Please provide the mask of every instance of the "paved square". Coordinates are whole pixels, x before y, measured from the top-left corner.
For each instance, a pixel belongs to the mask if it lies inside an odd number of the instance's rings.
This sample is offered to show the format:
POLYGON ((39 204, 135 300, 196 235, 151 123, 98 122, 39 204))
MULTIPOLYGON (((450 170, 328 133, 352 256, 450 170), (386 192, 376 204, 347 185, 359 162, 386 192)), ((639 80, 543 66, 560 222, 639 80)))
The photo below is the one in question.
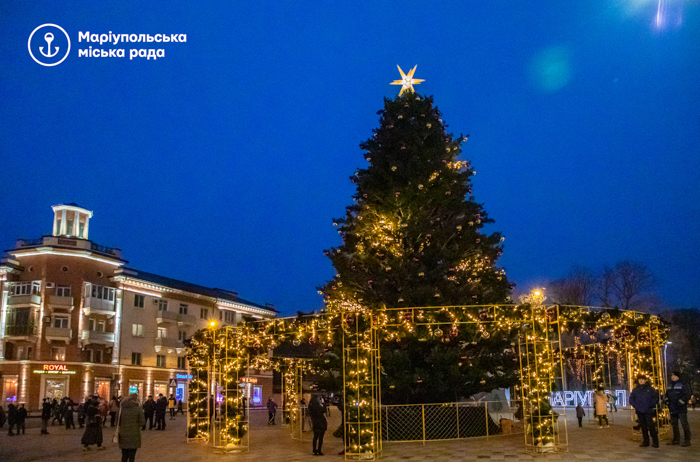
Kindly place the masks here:
MULTIPOLYGON (((669 434, 661 436, 661 448, 639 448, 641 434, 632 430, 631 414, 628 410, 612 414, 611 428, 601 430, 592 420, 584 419, 584 428, 578 428, 572 414, 568 419, 569 453, 545 454, 529 454, 524 450, 522 434, 441 442, 413 443, 384 443, 383 461, 429 461, 433 462, 472 461, 520 461, 543 460, 550 462, 598 461, 603 459, 607 462, 642 461, 686 462, 700 460, 700 442, 696 439, 691 447, 666 446, 669 434)), ((201 443, 185 443, 186 416, 179 415, 174 421, 166 420, 168 426, 165 431, 144 431, 142 448, 137 451, 137 461, 160 462, 198 462, 222 460, 249 462, 279 462, 312 460, 310 441, 299 441, 291 438, 288 428, 278 425, 269 428, 265 423, 267 417, 265 411, 252 411, 250 450, 246 453, 223 455, 215 454, 213 449, 201 443)), ((26 436, 7 436, 7 425, 0 433, 0 462, 61 461, 116 461, 120 459, 120 450, 111 441, 114 429, 106 426, 104 433, 106 450, 83 452, 80 447, 81 430, 67 430, 56 425, 49 428, 50 435, 39 435, 39 419, 29 419, 26 436)), ((342 450, 342 441, 330 435, 339 423, 337 410, 330 419, 323 450, 327 459, 343 460, 337 453, 342 450)), ((688 412, 691 430, 696 438, 700 435, 700 410, 688 412)), ((303 437, 308 440, 312 435, 304 432, 303 437)))

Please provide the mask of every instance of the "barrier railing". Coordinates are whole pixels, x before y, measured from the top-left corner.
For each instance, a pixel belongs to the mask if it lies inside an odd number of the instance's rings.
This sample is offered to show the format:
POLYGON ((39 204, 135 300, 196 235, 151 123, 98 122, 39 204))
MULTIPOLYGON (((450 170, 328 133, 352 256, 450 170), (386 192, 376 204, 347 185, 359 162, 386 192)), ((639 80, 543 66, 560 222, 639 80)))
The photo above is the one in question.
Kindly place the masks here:
POLYGON ((479 437, 486 437, 518 433, 522 433, 522 423, 514 418, 514 410, 498 400, 491 402, 470 402, 382 406, 382 438, 387 441, 401 442, 446 440, 479 437))

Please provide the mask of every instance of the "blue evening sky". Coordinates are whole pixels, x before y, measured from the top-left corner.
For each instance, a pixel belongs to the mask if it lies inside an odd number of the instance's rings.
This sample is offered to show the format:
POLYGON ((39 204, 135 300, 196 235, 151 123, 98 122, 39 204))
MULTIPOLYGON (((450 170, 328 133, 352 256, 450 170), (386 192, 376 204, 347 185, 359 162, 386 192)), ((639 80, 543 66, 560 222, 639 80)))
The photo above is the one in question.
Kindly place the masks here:
MULTIPOLYGON (((244 299, 275 303, 285 315, 322 306, 316 288, 334 273, 322 250, 339 243, 331 218, 342 216, 354 190, 348 177, 365 162, 358 146, 377 125, 384 98, 396 96, 397 63, 405 70, 418 65, 415 77, 427 80, 415 89, 434 98, 452 132, 472 135, 463 152, 475 167, 474 193, 507 238, 501 264, 520 289, 564 275, 574 263, 599 268, 625 258, 645 262, 659 278, 658 293, 672 306, 697 306, 700 272, 700 4, 697 0, 540 1, 370 2, 92 1, 3 1, 0 5, 0 243, 5 250, 19 237, 33 238, 51 232, 51 204, 74 202, 94 211, 89 237, 99 244, 120 247, 134 268, 209 286, 237 290, 244 299), (187 43, 126 44, 127 58, 78 58, 78 50, 99 44, 78 43, 78 31, 101 33, 187 34, 187 43), (69 33, 73 45, 67 60, 53 68, 40 66, 28 55, 27 41, 32 30, 44 23, 57 23, 69 33), (129 48, 165 48, 165 58, 129 60, 129 48)), ((103 44, 105 51, 123 47, 103 44)))

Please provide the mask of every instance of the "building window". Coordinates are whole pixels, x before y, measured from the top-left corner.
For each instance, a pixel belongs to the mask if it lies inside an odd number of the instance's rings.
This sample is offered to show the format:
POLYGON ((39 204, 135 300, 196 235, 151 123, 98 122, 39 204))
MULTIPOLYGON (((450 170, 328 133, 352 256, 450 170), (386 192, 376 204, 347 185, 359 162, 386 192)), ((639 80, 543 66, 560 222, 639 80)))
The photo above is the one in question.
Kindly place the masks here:
POLYGON ((60 297, 70 297, 71 295, 71 287, 69 286, 62 285, 58 285, 56 289, 56 295, 60 297))
POLYGON ((134 365, 141 365, 141 353, 132 352, 132 357, 131 364, 134 365))
POLYGON ((178 363, 177 368, 180 369, 186 369, 186 357, 178 357, 178 363))
POLYGON ((102 363, 102 358, 103 354, 102 350, 95 350, 94 353, 94 362, 97 363, 102 363))
POLYGON ((53 322, 53 326, 54 328, 67 329, 69 325, 69 318, 66 316, 56 316, 53 322))
POLYGON ((52 361, 65 361, 66 347, 52 347, 52 351, 51 355, 52 361))
POLYGON ((200 319, 207 319, 208 317, 208 309, 206 308, 201 308, 200 313, 200 319))
POLYGON ((180 341, 184 341, 186 338, 186 331, 178 331, 178 340, 180 341))
POLYGON ((183 315, 187 315, 188 309, 188 305, 186 304, 182 304, 182 302, 179 306, 179 314, 183 315))
POLYGON ((36 281, 32 282, 25 282, 15 283, 12 285, 10 295, 28 295, 32 294, 37 295, 40 293, 40 281, 36 281))
POLYGON ((96 322, 95 319, 91 319, 91 317, 88 321, 88 330, 91 331, 95 331, 96 322))
POLYGON ((93 362, 93 350, 91 349, 87 349, 89 350, 85 350, 84 355, 85 353, 85 361, 88 362, 93 362))
POLYGON ((140 294, 135 294, 134 301, 134 306, 138 308, 143 308, 144 306, 145 296, 140 294))
POLYGON ((93 284, 91 284, 91 291, 87 292, 92 295, 91 297, 103 300, 114 301, 115 295, 115 289, 110 287, 105 287, 93 284))
POLYGON ((165 328, 159 327, 157 330, 157 337, 155 338, 159 338, 162 339, 167 337, 167 329, 165 328))
POLYGON ((167 311, 167 306, 168 304, 167 300, 159 299, 158 302, 158 310, 161 311, 167 311))
POLYGON ((105 332, 105 328, 106 324, 105 321, 98 321, 97 324, 97 332, 105 332))
POLYGON ((143 337, 143 326, 140 324, 133 324, 132 327, 132 335, 135 337, 143 337))
POLYGON ((224 318, 225 322, 229 323, 233 323, 235 319, 235 312, 229 311, 225 311, 224 314, 224 318))
POLYGON ((157 367, 165 368, 166 366, 166 356, 164 355, 157 355, 157 367))

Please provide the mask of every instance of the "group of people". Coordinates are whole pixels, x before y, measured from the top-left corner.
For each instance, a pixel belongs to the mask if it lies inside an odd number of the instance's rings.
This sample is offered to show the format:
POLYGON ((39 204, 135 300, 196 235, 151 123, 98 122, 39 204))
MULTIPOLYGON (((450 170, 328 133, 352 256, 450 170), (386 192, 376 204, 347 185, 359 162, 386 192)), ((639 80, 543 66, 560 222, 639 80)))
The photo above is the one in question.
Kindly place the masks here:
POLYGON ((170 413, 170 420, 174 419, 178 411, 184 415, 182 401, 178 402, 172 394, 167 399, 163 394, 159 394, 157 400, 154 400, 153 396, 149 395, 147 400, 144 402, 142 407, 144 416, 144 422, 142 426, 142 430, 146 430, 146 423, 148 422, 150 431, 156 426, 156 430, 165 430, 166 424, 165 417, 168 412, 170 413))
MULTIPOLYGON (((691 394, 689 387, 681 382, 679 371, 674 371, 671 375, 671 380, 665 392, 664 397, 665 402, 668 407, 673 434, 673 439, 667 444, 671 445, 690 446, 690 429, 687 417, 688 408, 689 404, 694 410, 697 402, 696 397, 691 394), (683 428, 683 440, 681 443, 680 428, 683 428)), ((629 397, 629 403, 634 409, 637 417, 638 427, 641 431, 643 439, 641 447, 659 447, 657 425, 655 421, 659 399, 659 392, 649 382, 645 375, 641 374, 637 376, 637 385, 632 391, 629 397)), ((611 405, 610 396, 606 394, 601 386, 593 395, 593 408, 599 423, 599 428, 609 428, 607 413, 609 404, 613 410, 614 401, 611 405)), ((576 415, 580 428, 585 412, 581 403, 577 404, 576 415)))
POLYGON ((1 405, 0 408, 0 429, 4 426, 6 420, 9 426, 8 431, 8 436, 14 436, 15 434, 12 430, 16 427, 16 435, 25 434, 25 422, 27 415, 27 411, 23 403, 18 407, 11 403, 10 402, 6 415, 1 405))

